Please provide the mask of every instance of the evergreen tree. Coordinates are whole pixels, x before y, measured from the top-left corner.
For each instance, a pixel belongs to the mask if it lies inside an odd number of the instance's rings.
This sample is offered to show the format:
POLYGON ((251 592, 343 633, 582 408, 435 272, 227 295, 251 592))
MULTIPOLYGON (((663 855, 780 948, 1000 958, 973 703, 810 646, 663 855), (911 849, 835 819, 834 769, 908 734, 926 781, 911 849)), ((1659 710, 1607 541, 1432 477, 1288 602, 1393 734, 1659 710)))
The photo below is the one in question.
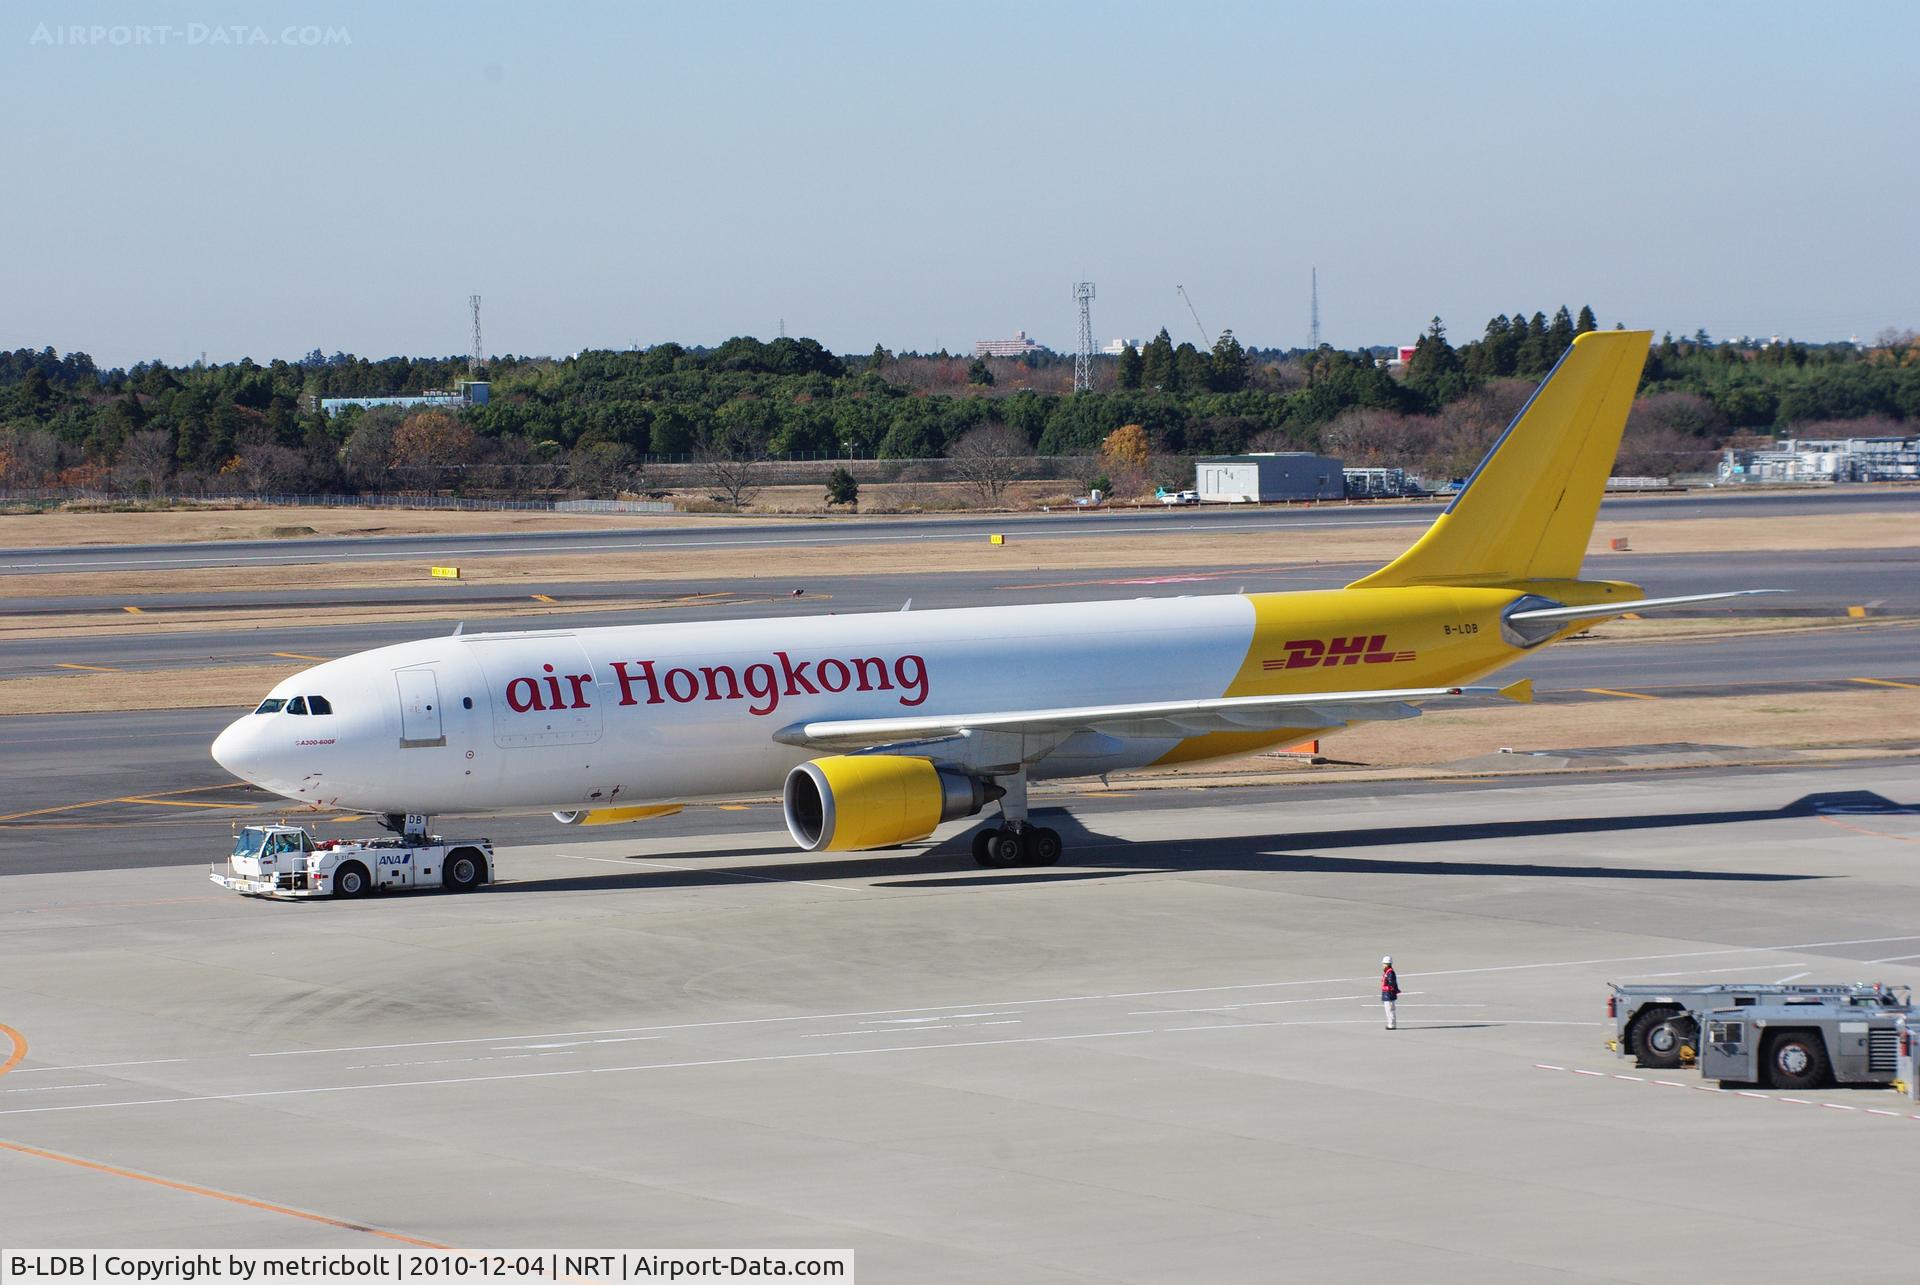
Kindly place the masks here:
POLYGON ((1567 307, 1563 304, 1557 311, 1550 325, 1547 340, 1548 360, 1549 364, 1559 360, 1572 343, 1575 336, 1574 321, 1567 307))
POLYGON ((1582 334, 1597 330, 1597 320, 1590 305, 1583 305, 1576 320, 1576 334, 1582 334))
POLYGON ((1209 385, 1215 392, 1236 392, 1245 389, 1250 376, 1250 362, 1242 345, 1230 329, 1222 332, 1212 351, 1209 385))
POLYGON ((1417 341, 1407 368, 1407 380, 1410 385, 1434 390, 1444 377, 1461 373, 1462 364, 1457 352, 1447 340, 1442 319, 1435 315, 1428 329, 1417 341))
POLYGON ((1136 390, 1141 387, 1143 374, 1143 361, 1139 351, 1132 343, 1125 343, 1118 359, 1118 387, 1127 390, 1136 390))
POLYGON ((849 470, 843 466, 834 469, 828 480, 826 490, 826 500, 829 505, 857 506, 859 489, 857 481, 849 470))
POLYGON ((1549 327, 1544 313, 1536 311, 1527 324, 1527 334, 1519 349, 1515 373, 1523 376, 1538 377, 1545 374, 1558 354, 1549 355, 1549 327))
POLYGON ((1192 393, 1207 389, 1211 376, 1211 364, 1207 355, 1203 354, 1192 344, 1182 342, 1175 351, 1173 391, 1192 393))
POLYGON ((983 357, 975 357, 969 365, 967 376, 968 383, 972 385, 991 386, 995 384, 995 377, 983 357))
POLYGON ((1148 345, 1143 356, 1142 382, 1145 388, 1151 391, 1176 391, 1175 351, 1168 331, 1163 327, 1148 345))

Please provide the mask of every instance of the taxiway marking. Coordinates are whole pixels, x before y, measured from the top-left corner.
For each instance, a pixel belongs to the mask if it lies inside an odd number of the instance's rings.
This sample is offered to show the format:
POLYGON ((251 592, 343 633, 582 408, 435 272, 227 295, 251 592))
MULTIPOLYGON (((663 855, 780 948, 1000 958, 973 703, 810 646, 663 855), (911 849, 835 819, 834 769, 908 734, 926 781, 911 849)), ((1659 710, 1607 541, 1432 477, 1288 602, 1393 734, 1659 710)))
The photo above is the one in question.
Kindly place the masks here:
POLYGON ((1657 700, 1662 698, 1654 695, 1611 689, 1594 687, 1579 689, 1586 692, 1599 695, 1642 700, 1657 700))
MULTIPOLYGON (((125 797, 111 798, 43 808, 9 814, 0 815, 0 822, 13 821, 110 805, 125 802, 125 797)), ((169 796, 208 792, 217 790, 250 788, 246 782, 231 782, 223 784, 203 787, 189 787, 171 791, 157 792, 143 800, 149 802, 169 796)))
MULTIPOLYGON (((278 1058, 454 1047, 465 1045, 582 1039, 592 1037, 641 1035, 659 1032, 781 1025, 932 1013, 950 1020, 957 1010, 968 1012, 993 1010, 1029 1013, 1038 1006, 1120 1000, 1147 1000, 1163 995, 1187 995, 1304 986, 1368 983, 1376 979, 1369 975, 1092 994, 983 1001, 874 1010, 844 1011, 768 1017, 725 1019, 553 1032, 491 1034, 450 1039, 260 1051, 243 1055, 248 1058, 278 1058)), ((1426 978, 1720 955, 1790 952, 1840 946, 1920 941, 1920 934, 1893 937, 1823 941, 1634 956, 1536 962, 1410 973, 1406 976, 1426 978)), ((1529 1019, 1500 1019, 1502 1025, 1603 1025, 1593 1021, 1529 1019)), ((97 1063, 36 1068, 32 1071, 71 1070, 144 1063, 97 1063)), ((1334 1019, 1330 1022, 1282 1022, 1263 1025, 1340 1024, 1350 1019, 1334 1019)), ((200 1059, 170 1058, 152 1062, 180 1062, 200 1059)))
POLYGON ((95 666, 73 663, 56 663, 53 667, 71 670, 94 672, 124 672, 116 668, 95 666))
POLYGON ((1920 684, 1885 679, 1866 677, 1858 677, 1847 680, 1857 683, 1883 686, 1906 689, 1920 690, 1920 684))
POLYGON ((0 1034, 4 1034, 11 1043, 11 1052, 5 1061, 0 1063, 0 1077, 12 1071, 26 1056, 28 1045, 24 1035, 11 1026, 0 1024, 0 1034))
POLYGON ((332 658, 297 653, 277 652, 269 653, 276 657, 292 659, 308 660, 318 662, 324 662, 332 658))
POLYGON ((1565 1073, 1591 1079, 1609 1079, 1656 1085, 1664 1087, 1680 1087, 1718 1093, 1729 1098, 1734 1097, 1792 1105, 1815 1106, 1825 1109, 1920 1121, 1920 1113, 1910 1113, 1874 1108, 1862 1108, 1851 1105, 1817 1101, 1793 1096, 1769 1094, 1752 1090, 1724 1090, 1715 1085, 1705 1084, 1686 1085, 1681 1082, 1590 1070, 1543 1063, 1533 1063, 1535 1069, 1565 1073))
POLYGON ((353 1231, 417 1247, 454 1252, 451 1246, 367 1225, 181 1181, 162 1177, 63 1153, 0 1139, 0 1149, 101 1174, 133 1180, 157 1187, 325 1225, 338 1229, 353 1231))

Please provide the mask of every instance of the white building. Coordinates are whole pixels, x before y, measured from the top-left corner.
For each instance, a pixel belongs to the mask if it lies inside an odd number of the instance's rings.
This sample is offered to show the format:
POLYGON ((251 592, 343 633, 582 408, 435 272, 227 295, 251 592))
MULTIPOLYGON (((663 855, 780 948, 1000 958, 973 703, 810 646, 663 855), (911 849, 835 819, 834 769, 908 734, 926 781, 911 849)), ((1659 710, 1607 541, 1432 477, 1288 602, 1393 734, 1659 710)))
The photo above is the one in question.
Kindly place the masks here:
POLYGON ((1032 353, 1045 351, 1045 347, 1032 339, 1022 330, 1017 330, 1013 338, 976 340, 973 351, 973 356, 1017 357, 1032 353))
POLYGON ((1306 452, 1274 452, 1203 458, 1196 462, 1196 490, 1202 502, 1271 502, 1328 499, 1345 498, 1343 461, 1306 452))
POLYGON ((1130 347, 1137 352, 1144 352, 1144 342, 1137 339, 1125 339, 1115 338, 1099 349, 1102 355, 1117 356, 1130 347))

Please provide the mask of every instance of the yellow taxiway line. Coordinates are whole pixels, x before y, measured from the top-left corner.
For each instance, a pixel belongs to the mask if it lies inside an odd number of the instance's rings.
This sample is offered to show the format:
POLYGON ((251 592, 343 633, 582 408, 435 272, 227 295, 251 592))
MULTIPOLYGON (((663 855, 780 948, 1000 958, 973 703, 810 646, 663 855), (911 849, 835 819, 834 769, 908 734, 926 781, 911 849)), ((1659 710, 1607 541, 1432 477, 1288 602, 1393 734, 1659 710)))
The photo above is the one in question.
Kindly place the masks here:
POLYGON ((272 652, 271 655, 282 658, 297 659, 319 662, 324 662, 332 658, 295 653, 277 652, 272 652))
POLYGON ((54 667, 71 670, 94 672, 123 672, 115 668, 95 666, 71 663, 56 663, 54 667))
POLYGON ((1920 684, 1868 677, 1857 677, 1848 680, 1857 683, 1907 689, 1920 690, 1920 684))
POLYGON ((1590 693, 1625 698, 1647 700, 1657 700, 1661 697, 1648 694, 1601 688, 1586 688, 1581 690, 1590 693))

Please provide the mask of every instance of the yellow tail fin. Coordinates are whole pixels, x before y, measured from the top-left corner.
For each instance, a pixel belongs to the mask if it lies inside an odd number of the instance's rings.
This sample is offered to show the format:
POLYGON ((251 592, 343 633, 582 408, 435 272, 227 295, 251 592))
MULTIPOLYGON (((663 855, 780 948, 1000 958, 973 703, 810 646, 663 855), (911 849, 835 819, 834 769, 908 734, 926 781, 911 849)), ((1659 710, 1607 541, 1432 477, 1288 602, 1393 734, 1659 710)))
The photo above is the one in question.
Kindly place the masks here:
POLYGON ((1581 334, 1468 479, 1466 486, 1421 538, 1394 562, 1349 586, 1358 588, 1437 584, 1490 584, 1577 577, 1651 341, 1651 331, 1597 331, 1581 334))

